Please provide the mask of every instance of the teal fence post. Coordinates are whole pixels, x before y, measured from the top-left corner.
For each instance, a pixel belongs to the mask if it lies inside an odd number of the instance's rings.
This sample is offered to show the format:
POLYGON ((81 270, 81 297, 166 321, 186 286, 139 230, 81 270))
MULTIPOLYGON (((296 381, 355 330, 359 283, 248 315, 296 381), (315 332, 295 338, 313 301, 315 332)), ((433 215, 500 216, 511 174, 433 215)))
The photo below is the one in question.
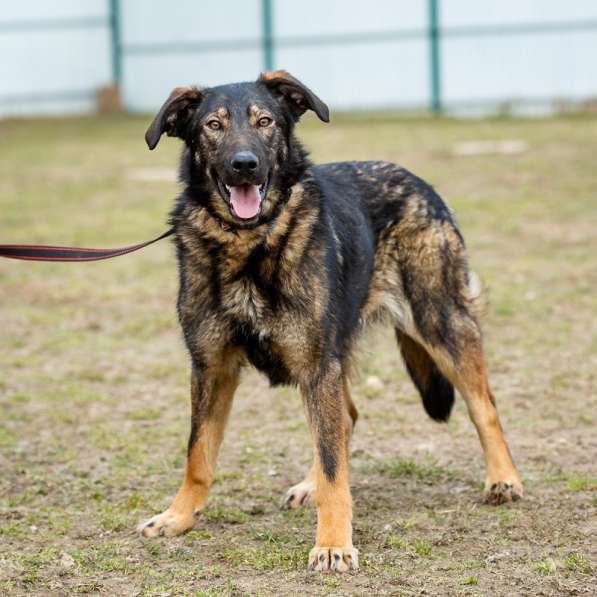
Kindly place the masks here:
POLYGON ((122 52, 120 34, 120 4, 119 0, 110 0, 110 23, 112 62, 112 77, 114 85, 120 87, 122 76, 122 52))
POLYGON ((442 110, 441 83, 441 68, 440 45, 439 12, 439 0, 429 0, 429 36, 430 58, 430 88, 431 96, 430 109, 435 114, 440 114, 442 110))
POLYGON ((273 0, 262 0, 262 37, 264 70, 269 71, 274 70, 274 54, 273 31, 273 0))

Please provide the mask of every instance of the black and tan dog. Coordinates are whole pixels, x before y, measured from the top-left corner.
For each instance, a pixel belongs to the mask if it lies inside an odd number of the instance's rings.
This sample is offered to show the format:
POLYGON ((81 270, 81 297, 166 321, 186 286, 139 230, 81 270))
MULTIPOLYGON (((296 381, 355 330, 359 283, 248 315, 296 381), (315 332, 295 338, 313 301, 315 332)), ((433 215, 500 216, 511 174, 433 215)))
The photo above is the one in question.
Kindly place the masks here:
POLYGON ((316 542, 308 560, 310 569, 339 571, 358 567, 357 551, 352 544, 352 511, 348 466, 348 442, 358 414, 350 398, 348 379, 350 357, 357 337, 367 323, 384 317, 394 325, 404 361, 429 415, 440 422, 448 418, 454 399, 454 387, 463 395, 483 446, 487 468, 485 499, 494 505, 521 497, 522 487, 502 432, 487 378, 476 306, 479 293, 469 274, 463 240, 448 208, 429 185, 396 164, 381 162, 347 162, 313 166, 294 134, 294 125, 307 109, 327 123, 329 109, 314 93, 285 71, 263 73, 257 81, 203 89, 192 87, 174 89, 146 133, 147 144, 154 149, 163 133, 185 140, 180 173, 185 187, 172 213, 180 271, 179 316, 192 363, 192 418, 185 477, 170 508, 139 526, 143 536, 176 535, 192 527, 207 498, 240 370, 249 363, 267 375, 272 385, 291 384, 300 387, 314 443, 314 462, 305 480, 289 490, 285 503, 291 508, 310 501, 316 503, 318 515, 316 542))

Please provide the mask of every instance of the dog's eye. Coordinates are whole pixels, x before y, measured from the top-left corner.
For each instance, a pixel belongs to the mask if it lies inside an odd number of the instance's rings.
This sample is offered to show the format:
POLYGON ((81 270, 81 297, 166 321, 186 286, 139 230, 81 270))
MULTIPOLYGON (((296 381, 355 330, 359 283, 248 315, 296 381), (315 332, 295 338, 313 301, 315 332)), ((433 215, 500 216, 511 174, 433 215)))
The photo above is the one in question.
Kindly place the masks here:
POLYGON ((258 122, 259 127, 266 127, 270 125, 273 121, 271 118, 267 117, 264 116, 259 119, 258 122))
POLYGON ((212 130, 220 130, 222 127, 222 123, 218 120, 214 119, 207 121, 207 126, 212 130))

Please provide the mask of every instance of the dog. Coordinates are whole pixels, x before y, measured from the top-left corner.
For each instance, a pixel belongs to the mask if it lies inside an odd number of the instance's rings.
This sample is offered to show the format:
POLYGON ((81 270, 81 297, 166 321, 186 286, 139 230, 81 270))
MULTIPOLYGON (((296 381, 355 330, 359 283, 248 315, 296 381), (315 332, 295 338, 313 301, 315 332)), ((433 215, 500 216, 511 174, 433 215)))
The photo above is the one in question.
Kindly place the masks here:
POLYGON ((357 416, 349 388, 349 368, 356 339, 368 323, 383 319, 393 324, 403 360, 428 414, 437 421, 448 420, 456 388, 464 398, 483 447, 486 462, 485 501, 494 505, 521 498, 523 489, 504 436, 486 374, 479 317, 480 290, 468 267, 464 242, 449 208, 428 184, 397 164, 375 161, 313 165, 293 131, 302 114, 311 109, 322 122, 329 122, 329 107, 306 86, 286 71, 263 72, 257 81, 206 88, 184 87, 174 89, 147 130, 146 141, 152 151, 164 133, 184 140, 180 171, 184 188, 171 213, 180 276, 178 315, 192 364, 191 385, 192 416, 185 475, 171 507, 138 526, 143 537, 175 536, 193 527, 206 502, 240 370, 250 363, 269 378, 271 385, 289 384, 300 388, 314 444, 314 462, 305 479, 286 493, 286 508, 315 502, 317 509, 316 544, 309 554, 308 569, 343 571, 358 568, 358 552, 352 544, 352 503, 349 485, 348 444, 357 416))

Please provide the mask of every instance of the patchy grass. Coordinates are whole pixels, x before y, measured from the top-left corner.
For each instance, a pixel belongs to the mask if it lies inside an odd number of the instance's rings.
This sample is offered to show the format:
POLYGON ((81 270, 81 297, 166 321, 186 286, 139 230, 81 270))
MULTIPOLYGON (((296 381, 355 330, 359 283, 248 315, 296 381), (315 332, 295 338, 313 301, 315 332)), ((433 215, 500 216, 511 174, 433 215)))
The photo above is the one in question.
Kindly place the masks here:
POLYGON ((226 508, 222 506, 216 506, 218 507, 207 508, 202 514, 203 517, 208 520, 225 524, 238 524, 247 522, 249 519, 249 515, 237 508, 226 508))
MULTIPOLYGON (((320 575, 304 572, 314 537, 315 512, 278 510, 285 488, 301 479, 310 462, 311 450, 300 399, 292 388, 270 389, 260 375, 247 371, 237 395, 210 502, 193 531, 173 539, 141 540, 134 532, 137 522, 168 506, 181 477, 188 429, 188 364, 175 313, 177 276, 173 248, 167 241, 114 261, 76 265, 0 262, 0 471, 0 594, 5 595, 75 594, 240 596, 249 595, 540 595, 589 594, 595 585, 596 440, 595 435, 597 348, 597 168, 597 120, 588 117, 541 120, 406 120, 361 115, 337 117, 326 127, 308 118, 300 130, 316 161, 377 158, 398 161, 430 181, 455 209, 475 268, 489 288, 491 305, 484 329, 490 376, 508 438, 527 488, 524 501, 497 509, 480 504, 484 468, 480 446, 460 399, 447 426, 429 421, 403 369, 391 330, 375 329, 363 340, 353 391, 360 415, 351 449, 355 544, 360 550, 361 570, 345 575, 320 575), (453 156, 451 146, 461 141, 525 139, 530 149, 519 155, 453 156)), ((175 168, 179 144, 165 138, 156 152, 147 152, 142 137, 149 118, 119 117, 0 122, 0 242, 121 246, 161 233, 178 185, 168 180, 136 181, 133 170, 175 168)))
POLYGON ((467 576, 466 576, 462 579, 461 584, 465 586, 473 586, 478 585, 479 581, 479 580, 478 576, 474 575, 469 575, 467 576))
POLYGON ((551 559, 545 559, 537 561, 534 565, 534 569, 539 575, 546 576, 552 575, 556 573, 556 566, 555 562, 551 559))
POLYGON ((440 477, 449 478, 454 474, 446 468, 432 463, 418 463, 411 460, 405 460, 393 458, 388 460, 376 462, 368 466, 363 467, 363 471, 377 472, 393 479, 411 477, 423 482, 429 482, 437 481, 440 477))
POLYGON ((283 545, 276 543, 272 544, 255 547, 231 547, 224 550, 223 554, 224 558, 230 565, 235 567, 248 566, 257 570, 275 570, 279 569, 292 570, 303 570, 309 553, 310 547, 305 546, 300 548, 283 545))
POLYGON ((383 545, 392 549, 397 550, 405 549, 409 546, 405 539, 401 537, 394 534, 391 534, 385 537, 383 545))
POLYGON ((418 556, 427 558, 431 557, 432 553, 432 549, 430 545, 424 540, 418 539, 415 541, 414 548, 415 552, 418 556))
POLYGON ((597 489, 597 478, 577 477, 572 477, 568 479, 567 484, 567 488, 571 491, 575 492, 582 491, 597 489))
POLYGON ((587 557, 582 554, 575 553, 571 553, 565 559, 564 563, 567 569, 573 572, 578 572, 582 574, 591 574, 592 568, 589 562, 587 557))

